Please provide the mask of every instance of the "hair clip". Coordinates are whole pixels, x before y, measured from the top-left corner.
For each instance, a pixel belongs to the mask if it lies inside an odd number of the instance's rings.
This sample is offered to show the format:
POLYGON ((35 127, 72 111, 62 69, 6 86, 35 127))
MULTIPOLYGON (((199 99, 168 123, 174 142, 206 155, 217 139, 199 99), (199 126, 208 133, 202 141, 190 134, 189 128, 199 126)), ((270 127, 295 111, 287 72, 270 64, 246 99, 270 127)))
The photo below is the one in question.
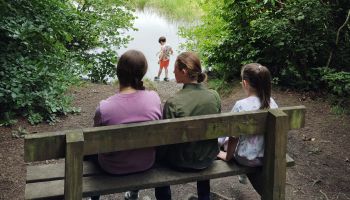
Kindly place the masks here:
POLYGON ((261 65, 258 65, 258 66, 259 71, 262 67, 261 65))

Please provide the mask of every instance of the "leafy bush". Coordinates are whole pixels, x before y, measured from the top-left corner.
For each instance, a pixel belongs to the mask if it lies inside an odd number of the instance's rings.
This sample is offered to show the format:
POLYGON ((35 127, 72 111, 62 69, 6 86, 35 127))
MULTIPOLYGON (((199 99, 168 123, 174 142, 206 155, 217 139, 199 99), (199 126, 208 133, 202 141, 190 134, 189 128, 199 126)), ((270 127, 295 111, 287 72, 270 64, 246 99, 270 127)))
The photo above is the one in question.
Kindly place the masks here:
POLYGON ((338 44, 335 43, 338 30, 344 23, 350 8, 350 1, 346 0, 333 1, 307 0, 266 1, 244 0, 219 0, 217 1, 204 1, 201 5, 205 13, 202 19, 202 23, 197 26, 181 29, 181 35, 191 42, 185 45, 187 49, 198 51, 202 56, 206 66, 210 66, 219 77, 229 81, 239 78, 241 66, 251 62, 258 62, 268 67, 274 76, 274 82, 285 87, 304 90, 321 90, 328 89, 340 98, 346 98, 336 90, 344 92, 345 88, 336 88, 332 81, 342 76, 342 81, 349 81, 347 76, 343 76, 341 71, 350 72, 350 22, 340 31, 338 44), (329 68, 334 69, 333 73, 328 71, 323 74, 317 69, 321 66, 326 66, 332 51, 333 55, 329 68))
POLYGON ((320 68, 321 76, 321 80, 324 81, 327 85, 327 87, 331 93, 336 95, 337 96, 342 97, 346 97, 350 98, 350 72, 337 72, 336 70, 327 68, 320 68))
POLYGON ((95 80, 101 80, 113 72, 109 70, 101 72, 99 69, 109 65, 117 56, 109 51, 95 56, 99 58, 86 59, 89 55, 88 50, 96 48, 105 48, 113 46, 117 48, 129 41, 129 37, 120 36, 122 30, 130 28, 134 19, 131 8, 122 0, 98 1, 100 0, 78 1, 44 0, 33 0, 29 1, 23 0, 14 1, 6 0, 0 0, 0 80, 0 125, 10 125, 16 122, 14 118, 18 115, 26 117, 32 124, 38 123, 44 120, 55 121, 56 115, 79 111, 70 106, 71 98, 65 94, 67 90, 72 84, 77 83, 80 74, 89 70, 93 71, 91 78, 95 80), (94 74, 95 69, 99 72, 94 74))

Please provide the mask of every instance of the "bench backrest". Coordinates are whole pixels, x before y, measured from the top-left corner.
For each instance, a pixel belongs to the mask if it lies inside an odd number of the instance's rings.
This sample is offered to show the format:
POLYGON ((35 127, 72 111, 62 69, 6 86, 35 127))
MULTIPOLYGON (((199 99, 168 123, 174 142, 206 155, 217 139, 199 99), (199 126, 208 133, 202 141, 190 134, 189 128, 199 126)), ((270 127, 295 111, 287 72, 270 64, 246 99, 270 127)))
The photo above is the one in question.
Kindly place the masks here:
POLYGON ((269 110, 234 113, 226 113, 153 121, 129 124, 89 128, 46 133, 32 134, 25 137, 24 153, 26 162, 40 161, 51 159, 66 158, 66 169, 65 194, 67 199, 81 199, 81 181, 79 182, 82 176, 82 156, 100 153, 132 149, 202 140, 213 139, 223 136, 238 136, 244 134, 261 134, 265 133, 265 152, 263 174, 273 188, 264 194, 267 198, 274 196, 284 197, 284 188, 286 172, 285 163, 287 131, 291 129, 295 129, 303 127, 305 122, 305 106, 295 106, 269 110))
MULTIPOLYGON (((261 134, 266 132, 268 124, 267 121, 269 111, 252 111, 254 112, 227 113, 197 116, 137 123, 108 126, 98 127, 52 132, 25 135, 24 156, 26 162, 40 161, 52 159, 65 158, 66 138, 67 133, 83 134, 84 140, 84 155, 132 149, 178 143, 210 139, 217 138, 221 136, 238 136, 242 134, 261 134)), ((276 110, 284 111, 289 117, 287 130, 300 128, 304 126, 305 118, 305 106, 295 106, 293 107, 284 107, 276 110)))

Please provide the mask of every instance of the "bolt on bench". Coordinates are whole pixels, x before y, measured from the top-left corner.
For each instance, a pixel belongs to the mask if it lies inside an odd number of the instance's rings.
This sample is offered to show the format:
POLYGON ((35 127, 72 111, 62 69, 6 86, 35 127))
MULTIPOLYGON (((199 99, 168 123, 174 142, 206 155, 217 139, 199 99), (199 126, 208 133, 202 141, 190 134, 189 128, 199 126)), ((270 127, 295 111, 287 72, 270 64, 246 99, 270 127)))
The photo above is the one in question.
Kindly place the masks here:
POLYGON ((234 113, 225 113, 155 121, 99 127, 26 135, 24 147, 25 162, 31 162, 65 158, 65 162, 59 162, 52 164, 28 165, 26 182, 25 199, 70 199, 79 200, 84 197, 122 192, 129 190, 152 188, 158 186, 171 185, 243 174, 247 174, 255 188, 263 199, 285 199, 286 167, 295 163, 286 153, 287 135, 288 130, 302 128, 305 122, 305 106, 295 106, 269 110, 234 113), (242 133, 249 134, 256 134, 265 132, 265 147, 264 166, 256 168, 241 166, 234 163, 217 160, 208 168, 199 172, 178 172, 163 166, 156 166, 145 172, 123 176, 112 176, 103 172, 91 162, 83 161, 83 156, 101 153, 188 142, 217 138, 221 136, 238 136, 242 133))

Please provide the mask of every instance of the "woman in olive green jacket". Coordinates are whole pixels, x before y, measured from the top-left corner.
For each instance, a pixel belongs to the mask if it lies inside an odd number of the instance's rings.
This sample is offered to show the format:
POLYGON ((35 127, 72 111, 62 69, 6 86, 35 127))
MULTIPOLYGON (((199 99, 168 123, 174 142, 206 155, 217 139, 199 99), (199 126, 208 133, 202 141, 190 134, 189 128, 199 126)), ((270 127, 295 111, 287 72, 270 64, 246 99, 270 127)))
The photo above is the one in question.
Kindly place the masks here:
MULTIPOLYGON (((177 83, 184 83, 183 89, 167 100, 163 110, 163 117, 164 119, 203 115, 221 113, 221 99, 216 91, 207 89, 202 83, 207 77, 202 71, 200 60, 196 54, 191 52, 184 52, 178 56, 175 63, 174 72, 177 83)), ((192 171, 201 170, 209 167, 216 158, 219 151, 217 139, 192 142, 170 145, 165 148, 161 148, 159 153, 163 155, 161 161, 163 161, 179 170, 186 171, 192 171), (172 149, 168 151, 165 149, 172 149)), ((210 183, 208 179, 203 181, 198 181, 197 184, 198 200, 209 200, 210 192, 210 183)), ((157 200, 170 200, 171 198, 170 186, 156 188, 155 193, 157 200)))

